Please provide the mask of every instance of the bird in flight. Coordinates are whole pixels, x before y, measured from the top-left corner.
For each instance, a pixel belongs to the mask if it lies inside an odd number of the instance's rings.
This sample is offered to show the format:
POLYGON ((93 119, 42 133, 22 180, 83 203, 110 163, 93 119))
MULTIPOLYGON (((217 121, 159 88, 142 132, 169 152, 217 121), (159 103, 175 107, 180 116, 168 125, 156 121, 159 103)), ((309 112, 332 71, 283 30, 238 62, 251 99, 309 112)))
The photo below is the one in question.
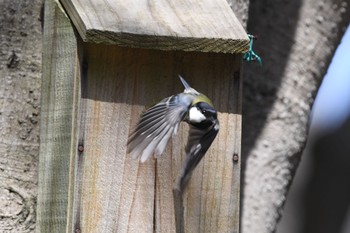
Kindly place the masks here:
POLYGON ((163 153, 171 136, 176 134, 180 123, 183 121, 189 124, 189 134, 187 144, 185 148, 186 158, 184 162, 179 176, 175 188, 182 193, 187 185, 193 171, 208 150, 216 136, 219 130, 219 122, 217 118, 217 112, 209 98, 190 87, 188 83, 180 76, 179 77, 185 88, 183 92, 166 98, 147 110, 142 114, 136 127, 130 135, 128 139, 127 148, 128 153, 135 159, 140 158, 141 163, 145 162, 153 153, 157 157, 163 153))

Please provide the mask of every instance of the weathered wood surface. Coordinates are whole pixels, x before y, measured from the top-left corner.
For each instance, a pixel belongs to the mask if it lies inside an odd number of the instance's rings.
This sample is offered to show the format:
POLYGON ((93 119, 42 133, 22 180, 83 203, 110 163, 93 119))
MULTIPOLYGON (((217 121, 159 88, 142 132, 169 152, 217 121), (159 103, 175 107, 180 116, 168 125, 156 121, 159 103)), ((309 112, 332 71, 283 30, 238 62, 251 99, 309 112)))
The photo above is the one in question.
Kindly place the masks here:
POLYGON ((108 45, 85 43, 74 37, 72 26, 55 1, 47 0, 46 5, 44 44, 44 52, 41 139, 37 232, 143 232, 175 232, 175 222, 172 189, 184 157, 184 149, 187 139, 188 127, 185 123, 181 125, 177 136, 172 139, 164 156, 156 160, 152 159, 143 164, 131 159, 126 153, 126 145, 128 134, 136 124, 141 112, 165 97, 182 91, 183 87, 176 76, 181 73, 193 87, 209 96, 218 110, 221 129, 217 137, 204 159, 195 170, 184 198, 185 204, 185 232, 239 232, 239 208, 240 162, 233 162, 233 154, 240 155, 241 131, 241 81, 239 71, 242 57, 238 55, 174 51, 170 52, 155 50, 137 49, 108 45))
POLYGON ((157 1, 147 0, 135 0, 131 1, 119 0, 95 0, 91 1, 79 0, 61 0, 71 19, 84 41, 89 42, 113 44, 132 47, 167 50, 199 51, 208 52, 237 53, 242 53, 247 51, 249 47, 249 40, 243 28, 232 11, 226 0, 161 0, 157 1))
POLYGON ((238 232, 240 164, 232 162, 234 153, 240 154, 241 113, 240 106, 240 79, 238 73, 234 74, 239 68, 241 57, 232 55, 176 52, 170 52, 125 48, 114 46, 85 44, 83 59, 85 63, 82 80, 82 104, 81 112, 84 116, 84 126, 80 127, 79 141, 84 147, 81 163, 76 165, 81 168, 81 183, 74 185, 81 187, 80 204, 76 205, 80 216, 79 227, 82 232, 175 232, 173 200, 172 189, 184 157, 184 149, 187 139, 188 126, 184 123, 181 127, 178 135, 174 137, 164 156, 156 160, 152 159, 144 164, 130 158, 126 153, 127 135, 136 124, 141 112, 163 98, 184 90, 176 75, 181 72, 193 87, 209 96, 220 112, 219 117, 221 128, 220 132, 206 156, 194 172, 185 201, 186 232, 238 232))
POLYGON ((45 19, 43 43, 43 65, 42 84, 41 107, 40 138, 39 175, 36 232, 41 233, 45 232, 56 233, 66 232, 69 182, 70 172, 70 161, 75 151, 75 136, 77 121, 77 105, 79 89, 79 65, 77 55, 77 44, 75 35, 69 19, 64 13, 58 4, 53 1, 46 1, 45 6, 45 19))

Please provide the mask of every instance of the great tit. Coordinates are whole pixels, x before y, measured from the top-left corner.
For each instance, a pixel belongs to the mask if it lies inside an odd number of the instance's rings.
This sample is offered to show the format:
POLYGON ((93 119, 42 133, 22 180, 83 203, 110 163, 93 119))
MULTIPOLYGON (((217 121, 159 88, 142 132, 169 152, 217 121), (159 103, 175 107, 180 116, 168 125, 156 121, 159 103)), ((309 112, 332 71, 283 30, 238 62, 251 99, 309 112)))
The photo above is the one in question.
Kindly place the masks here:
POLYGON ((140 158, 140 162, 144 162, 153 154, 157 157, 163 153, 171 136, 176 134, 181 121, 187 122, 190 126, 187 144, 185 148, 186 156, 182 169, 175 188, 182 192, 185 188, 193 171, 205 154, 215 138, 219 130, 219 122, 217 118, 217 112, 214 108, 212 103, 209 98, 190 87, 188 83, 180 76, 179 77, 185 88, 183 92, 166 98, 143 113, 135 129, 129 136, 127 146, 127 150, 134 159, 140 158))

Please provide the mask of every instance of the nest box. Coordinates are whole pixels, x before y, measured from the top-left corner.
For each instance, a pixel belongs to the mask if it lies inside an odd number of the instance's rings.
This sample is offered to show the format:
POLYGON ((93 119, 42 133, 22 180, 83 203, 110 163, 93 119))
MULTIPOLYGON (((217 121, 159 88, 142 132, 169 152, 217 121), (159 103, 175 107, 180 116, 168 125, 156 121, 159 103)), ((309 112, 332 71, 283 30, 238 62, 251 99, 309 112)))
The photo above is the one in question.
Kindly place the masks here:
POLYGON ((192 87, 209 96, 219 113, 220 131, 206 155, 194 172, 184 199, 185 212, 185 229, 187 233, 204 232, 239 232, 241 132, 241 105, 242 83, 240 72, 243 53, 249 49, 249 38, 225 0, 161 0, 157 1, 141 0, 129 1, 113 0, 46 0, 43 45, 43 66, 40 161, 39 166, 39 183, 36 232, 143 232, 175 232, 175 225, 172 188, 185 155, 184 150, 187 139, 188 125, 182 123, 177 135, 171 139, 164 155, 157 159, 151 159, 144 163, 131 159, 126 152, 127 138, 144 110, 166 97, 183 91, 183 87, 177 75, 182 75, 192 87))

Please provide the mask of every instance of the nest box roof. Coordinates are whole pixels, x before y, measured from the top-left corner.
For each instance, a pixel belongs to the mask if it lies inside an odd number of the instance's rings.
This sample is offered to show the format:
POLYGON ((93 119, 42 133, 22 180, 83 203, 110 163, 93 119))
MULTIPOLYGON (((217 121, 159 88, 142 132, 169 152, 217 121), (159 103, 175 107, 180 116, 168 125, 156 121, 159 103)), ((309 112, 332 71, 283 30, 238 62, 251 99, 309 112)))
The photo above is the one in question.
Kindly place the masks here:
POLYGON ((168 50, 198 51, 207 52, 232 53, 243 53, 248 51, 249 47, 249 40, 245 31, 233 13, 226 0, 133 0, 129 1, 125 0, 61 0, 64 7, 83 40, 87 42, 111 44, 140 48, 168 50))

